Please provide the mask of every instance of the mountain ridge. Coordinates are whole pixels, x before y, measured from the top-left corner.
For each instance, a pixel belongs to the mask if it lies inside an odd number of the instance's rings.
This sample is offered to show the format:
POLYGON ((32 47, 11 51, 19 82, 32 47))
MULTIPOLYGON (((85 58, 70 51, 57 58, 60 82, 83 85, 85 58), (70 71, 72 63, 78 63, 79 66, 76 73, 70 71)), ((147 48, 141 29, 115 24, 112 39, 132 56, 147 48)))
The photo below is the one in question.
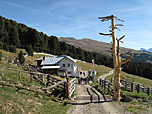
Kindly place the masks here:
MULTIPOLYGON (((86 38, 80 39, 76 39, 72 37, 62 37, 58 38, 59 40, 59 41, 68 43, 69 44, 74 46, 79 47, 90 52, 94 52, 98 53, 102 55, 111 56, 112 54, 112 49, 111 51, 112 45, 110 43, 100 42, 102 41, 97 41, 92 39, 86 38)), ((134 56, 132 59, 132 61, 141 62, 152 63, 152 53, 145 51, 136 50, 128 48, 120 47, 121 53, 126 53, 131 51, 131 53, 135 55, 134 56)), ((129 56, 125 56, 122 58, 126 58, 129 56)))
POLYGON ((147 52, 152 53, 152 48, 147 49, 143 48, 141 48, 140 51, 143 51, 147 52))

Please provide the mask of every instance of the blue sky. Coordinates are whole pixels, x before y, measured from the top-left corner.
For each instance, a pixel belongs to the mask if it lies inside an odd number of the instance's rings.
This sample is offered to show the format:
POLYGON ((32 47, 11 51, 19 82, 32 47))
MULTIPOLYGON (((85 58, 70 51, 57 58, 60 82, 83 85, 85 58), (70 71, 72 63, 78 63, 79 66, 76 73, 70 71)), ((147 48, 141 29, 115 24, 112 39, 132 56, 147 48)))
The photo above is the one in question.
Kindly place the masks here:
POLYGON ((27 25, 28 26, 37 29, 38 31, 46 33, 49 36, 54 35, 58 37, 74 37, 78 39, 87 38, 110 43, 112 39, 109 37, 99 35, 99 32, 103 32, 108 33, 110 24, 110 21, 105 22, 101 22, 97 17, 107 16, 112 14, 125 21, 124 23, 116 21, 117 24, 123 24, 124 26, 120 28, 121 32, 116 30, 116 35, 118 38, 125 34, 127 36, 123 39, 124 43, 120 45, 123 47, 131 48, 139 50, 141 48, 152 48, 151 41, 152 43, 152 22, 151 24, 152 16, 152 0, 0 0, 0 15, 5 17, 27 25))

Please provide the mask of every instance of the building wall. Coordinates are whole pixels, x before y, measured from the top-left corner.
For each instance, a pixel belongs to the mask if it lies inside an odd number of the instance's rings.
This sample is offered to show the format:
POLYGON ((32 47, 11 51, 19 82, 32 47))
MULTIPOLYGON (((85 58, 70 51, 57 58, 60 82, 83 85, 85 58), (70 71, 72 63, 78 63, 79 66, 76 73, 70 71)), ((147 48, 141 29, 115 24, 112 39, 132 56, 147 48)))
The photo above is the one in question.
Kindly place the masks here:
POLYGON ((69 59, 67 58, 62 59, 59 63, 60 69, 61 70, 67 70, 67 71, 69 75, 71 71, 71 76, 74 72, 74 67, 75 63, 69 59))

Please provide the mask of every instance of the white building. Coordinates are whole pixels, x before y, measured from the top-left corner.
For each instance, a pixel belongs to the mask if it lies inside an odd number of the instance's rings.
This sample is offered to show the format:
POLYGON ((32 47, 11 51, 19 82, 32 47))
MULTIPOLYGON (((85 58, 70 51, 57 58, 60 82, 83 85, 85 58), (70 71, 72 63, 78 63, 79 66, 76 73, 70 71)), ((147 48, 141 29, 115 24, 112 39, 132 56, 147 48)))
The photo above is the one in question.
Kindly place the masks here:
POLYGON ((63 76, 65 76, 65 71, 67 71, 68 76, 79 76, 78 70, 78 66, 76 64, 76 60, 70 57, 71 56, 64 55, 60 55, 62 56, 52 57, 43 57, 39 58, 35 61, 37 61, 37 66, 41 68, 40 69, 44 72, 58 75, 63 76))

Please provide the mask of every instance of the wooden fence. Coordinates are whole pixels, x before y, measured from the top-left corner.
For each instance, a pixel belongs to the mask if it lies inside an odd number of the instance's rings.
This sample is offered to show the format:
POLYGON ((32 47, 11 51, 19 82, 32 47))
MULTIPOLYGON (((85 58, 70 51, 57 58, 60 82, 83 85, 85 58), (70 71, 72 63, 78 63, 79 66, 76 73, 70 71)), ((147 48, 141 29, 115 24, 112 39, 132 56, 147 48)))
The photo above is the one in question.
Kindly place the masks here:
POLYGON ((61 80, 49 75, 50 74, 46 74, 38 72, 32 72, 20 70, 9 68, 2 67, 1 70, 1 75, 3 79, 7 78, 5 76, 6 71, 3 70, 7 70, 14 71, 18 72, 18 76, 15 76, 19 78, 18 79, 20 82, 23 77, 22 75, 24 75, 21 73, 25 73, 29 74, 30 77, 28 78, 30 82, 37 81, 38 81, 42 84, 49 87, 43 88, 41 89, 44 91, 46 92, 44 93, 49 93, 49 94, 52 92, 48 91, 56 87, 61 89, 64 90, 64 94, 65 93, 67 98, 71 99, 71 96, 75 89, 76 83, 76 78, 72 79, 69 83, 68 79, 69 80, 68 78, 61 80))
POLYGON ((43 89, 46 93, 50 93, 48 90, 52 89, 56 87, 59 88, 64 89, 64 90, 66 94, 66 79, 63 80, 58 82, 57 83, 46 88, 43 88, 43 89))
MULTIPOLYGON (((144 86, 145 85, 137 84, 136 83, 126 80, 120 80, 120 81, 122 85, 121 89, 122 88, 124 90, 132 92, 138 92, 136 93, 143 92, 148 94, 146 95, 148 95, 152 94, 152 88, 144 86)), ((113 85, 113 80, 111 77, 110 81, 106 80, 107 79, 104 80, 100 79, 99 83, 102 88, 104 88, 104 90, 107 90, 108 94, 112 94, 113 88, 110 86, 113 85)))
POLYGON ((100 78, 99 83, 102 88, 104 88, 104 90, 106 90, 108 94, 114 95, 113 94, 113 88, 111 87, 112 85, 112 83, 107 80, 103 80, 101 79, 100 78))
POLYGON ((75 89, 76 83, 76 78, 73 78, 69 83, 69 96, 71 99, 71 96, 73 93, 75 89))

